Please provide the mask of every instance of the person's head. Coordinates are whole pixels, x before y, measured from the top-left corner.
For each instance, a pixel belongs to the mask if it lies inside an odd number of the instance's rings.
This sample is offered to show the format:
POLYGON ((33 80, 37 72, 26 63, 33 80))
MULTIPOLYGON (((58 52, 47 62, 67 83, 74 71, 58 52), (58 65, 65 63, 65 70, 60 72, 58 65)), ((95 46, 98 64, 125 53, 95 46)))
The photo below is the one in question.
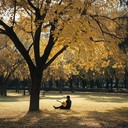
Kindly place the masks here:
POLYGON ((67 99, 70 99, 70 96, 68 94, 67 99))

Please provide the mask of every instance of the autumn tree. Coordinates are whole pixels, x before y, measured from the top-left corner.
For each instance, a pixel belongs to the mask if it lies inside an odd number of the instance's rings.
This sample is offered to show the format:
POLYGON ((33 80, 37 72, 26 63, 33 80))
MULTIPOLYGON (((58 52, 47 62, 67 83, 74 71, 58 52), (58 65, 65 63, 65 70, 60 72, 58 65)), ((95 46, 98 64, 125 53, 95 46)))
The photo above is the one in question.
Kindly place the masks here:
POLYGON ((110 42, 110 38, 107 37, 112 36, 112 42, 115 43, 114 40, 115 38, 122 39, 121 34, 117 35, 114 32, 115 28, 118 24, 113 18, 112 16, 109 17, 108 13, 111 12, 111 9, 116 9, 117 2, 112 1, 108 2, 97 0, 22 0, 1 0, 0 4, 1 8, 0 13, 1 13, 0 26, 0 33, 7 35, 11 39, 15 46, 19 51, 24 58, 28 66, 30 73, 32 83, 31 86, 30 102, 29 111, 39 111, 39 98, 41 82, 44 70, 61 54, 68 48, 72 48, 74 46, 81 47, 85 47, 90 45, 90 41, 95 42, 105 41, 110 42), (22 31, 23 37, 19 36, 19 31, 22 31), (47 40, 46 44, 41 40, 47 40), (29 55, 32 50, 33 56, 29 55), (24 41, 24 38, 29 39, 24 41), (42 51, 41 46, 44 46, 42 51), (15 28, 19 28, 18 32, 17 29, 15 28), (28 45, 23 45, 26 43, 28 45))
POLYGON ((6 91, 8 83, 9 83, 9 81, 14 74, 17 69, 23 60, 23 59, 15 48, 14 45, 11 44, 10 46, 10 40, 6 37, 1 35, 1 41, 2 43, 0 45, 0 69, 1 67, 0 74, 0 89, 1 95, 5 96, 7 95, 7 91, 6 91))
POLYGON ((125 63, 125 67, 124 71, 125 73, 124 80, 124 84, 127 89, 128 87, 128 1, 126 0, 120 0, 120 4, 121 10, 120 11, 121 15, 118 17, 117 18, 125 29, 126 29, 127 33, 125 34, 125 38, 124 39, 119 45, 120 48, 126 56, 125 63))

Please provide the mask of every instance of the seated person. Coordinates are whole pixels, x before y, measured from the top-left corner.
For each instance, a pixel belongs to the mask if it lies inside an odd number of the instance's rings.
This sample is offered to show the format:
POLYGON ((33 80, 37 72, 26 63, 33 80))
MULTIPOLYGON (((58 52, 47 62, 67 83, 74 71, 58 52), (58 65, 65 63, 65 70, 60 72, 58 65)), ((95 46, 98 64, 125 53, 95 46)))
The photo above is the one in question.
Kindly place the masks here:
MULTIPOLYGON (((70 100, 70 96, 67 96, 67 98, 66 102, 62 102, 61 101, 62 105, 58 107, 52 106, 56 109, 70 109, 71 107, 72 101, 70 100)), ((60 101, 59 100, 59 102, 60 102, 60 101)))

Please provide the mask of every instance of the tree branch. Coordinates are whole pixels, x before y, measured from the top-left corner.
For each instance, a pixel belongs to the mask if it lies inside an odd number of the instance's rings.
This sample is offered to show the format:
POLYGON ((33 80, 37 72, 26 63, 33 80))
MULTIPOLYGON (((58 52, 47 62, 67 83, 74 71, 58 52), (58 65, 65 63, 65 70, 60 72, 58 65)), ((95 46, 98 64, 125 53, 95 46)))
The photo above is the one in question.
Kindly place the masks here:
POLYGON ((19 39, 16 34, 13 30, 13 28, 8 26, 2 21, 0 19, 0 25, 2 25, 5 29, 6 30, 6 34, 12 41, 16 47, 22 55, 27 62, 28 66, 32 66, 34 68, 35 67, 27 51, 24 46, 19 39))
POLYGON ((32 4, 31 0, 27 0, 29 5, 36 11, 38 9, 32 4))
POLYGON ((98 25, 100 29, 102 34, 104 34, 103 31, 103 30, 99 21, 92 16, 90 14, 90 16, 98 25))
POLYGON ((33 42, 29 47, 27 51, 28 51, 28 54, 31 48, 34 44, 33 42))
MULTIPOLYGON (((94 20, 95 20, 101 31, 103 35, 106 34, 119 39, 124 39, 124 37, 120 37, 116 35, 111 33, 105 25, 100 22, 100 21, 95 18, 95 17, 99 17, 97 16, 99 15, 90 15, 90 17, 94 20), (102 25, 106 30, 105 32, 102 27, 102 25)), ((113 22, 115 22, 118 26, 122 28, 121 25, 120 25, 114 20, 108 17, 104 16, 99 16, 100 17, 105 18, 112 21, 113 22)))
POLYGON ((61 1, 57 4, 60 5, 62 5, 60 4, 64 1, 63 0, 59 0, 61 1))
POLYGON ((13 25, 11 26, 14 26, 15 22, 16 10, 16 6, 17 2, 18 1, 14 0, 14 12, 13 21, 13 25))
POLYGON ((0 34, 7 34, 6 31, 1 28, 0 29, 0 34))
POLYGON ((48 43, 44 51, 44 53, 41 58, 42 62, 41 60, 42 64, 45 64, 48 58, 55 43, 54 44, 54 39, 53 34, 52 34, 55 29, 55 28, 54 24, 51 24, 50 34, 49 38, 48 43))
POLYGON ((33 29, 33 23, 32 25, 33 21, 32 12, 31 13, 31 35, 33 40, 34 40, 33 29))
POLYGON ((51 24, 50 23, 45 25, 44 24, 43 28, 46 28, 50 26, 51 24))
POLYGON ((42 2, 40 6, 40 10, 43 6, 44 0, 42 0, 42 2))
POLYGON ((66 50, 68 46, 64 46, 61 50, 56 53, 45 65, 45 67, 44 65, 45 69, 55 60, 58 56, 66 50))
POLYGON ((114 34, 104 31, 102 32, 104 33, 111 36, 112 37, 114 37, 120 39, 125 39, 125 37, 121 37, 117 36, 114 34))
POLYGON ((114 17, 113 19, 111 18, 106 16, 98 15, 91 15, 94 17, 101 17, 112 21, 118 25, 120 27, 122 26, 117 22, 116 22, 114 17))
POLYGON ((11 28, 9 26, 5 24, 1 19, 0 21, 0 25, 3 26, 6 31, 9 29, 7 28, 11 28))
POLYGON ((40 62, 40 36, 41 34, 42 22, 39 27, 37 29, 34 36, 35 37, 34 40, 34 44, 33 42, 34 46, 34 53, 36 64, 37 66, 40 62))

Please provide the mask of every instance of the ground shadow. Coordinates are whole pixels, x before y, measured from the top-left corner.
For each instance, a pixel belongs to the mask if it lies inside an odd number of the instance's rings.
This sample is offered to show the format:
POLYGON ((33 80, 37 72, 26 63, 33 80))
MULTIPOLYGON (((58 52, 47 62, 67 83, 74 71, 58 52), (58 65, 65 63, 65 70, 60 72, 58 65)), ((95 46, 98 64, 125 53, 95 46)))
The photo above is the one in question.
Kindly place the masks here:
POLYGON ((104 127, 107 128, 105 127, 110 128, 128 128, 128 107, 122 107, 124 108, 113 109, 105 112, 101 112, 93 111, 88 112, 90 118, 95 118, 96 121, 100 123, 100 126, 104 128, 104 127))
POLYGON ((7 119, 3 118, 0 119, 0 128, 128 128, 128 119, 127 121, 128 113, 128 108, 123 108, 119 109, 116 109, 105 112, 101 112, 93 111, 88 112, 88 114, 85 112, 82 112, 87 114, 84 118, 83 114, 80 113, 76 111, 70 110, 72 111, 62 110, 54 110, 50 111, 46 109, 42 111, 38 112, 27 113, 24 116, 17 120, 11 118, 7 119))
POLYGON ((91 128, 85 125, 83 126, 79 124, 79 123, 81 119, 81 117, 68 116, 68 115, 72 115, 73 111, 59 110, 60 111, 59 114, 57 109, 57 115, 55 111, 51 113, 50 111, 46 110, 45 109, 43 113, 42 111, 38 112, 28 113, 19 120, 17 121, 9 121, 10 120, 14 120, 10 118, 7 122, 7 120, 4 118, 0 119, 0 123, 1 121, 0 126, 2 128, 91 128))

